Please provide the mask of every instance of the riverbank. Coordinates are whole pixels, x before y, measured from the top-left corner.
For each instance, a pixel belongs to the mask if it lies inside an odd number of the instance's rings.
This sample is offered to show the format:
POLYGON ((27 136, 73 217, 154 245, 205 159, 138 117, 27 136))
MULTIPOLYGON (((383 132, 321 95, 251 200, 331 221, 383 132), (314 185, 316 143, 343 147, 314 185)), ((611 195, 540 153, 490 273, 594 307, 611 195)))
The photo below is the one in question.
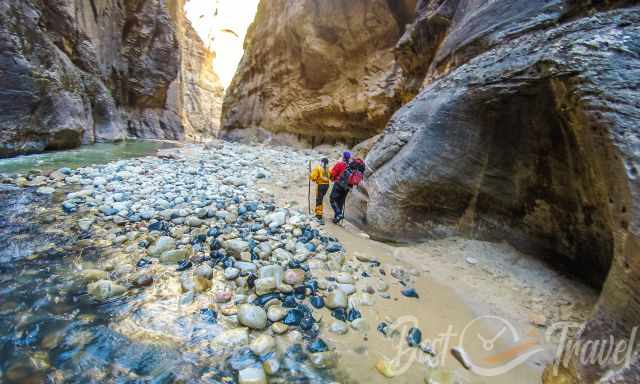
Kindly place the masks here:
MULTIPOLYGON (((13 201, 2 208, 9 219, 1 223, 8 242, 39 243, 38 247, 5 252, 0 278, 5 284, 0 319, 4 327, 1 376, 8 382, 24 382, 30 377, 61 381, 186 380, 213 382, 233 377, 241 382, 308 380, 315 382, 346 382, 536 383, 555 346, 544 345, 546 351, 496 377, 487 377, 471 373, 450 355, 450 349, 462 341, 452 336, 449 347, 427 342, 451 328, 459 335, 476 317, 489 314, 504 316, 522 334, 542 345, 544 326, 557 319, 550 313, 534 335, 528 315, 538 307, 525 310, 527 301, 541 296, 540 306, 554 304, 546 295, 561 288, 553 297, 578 302, 590 296, 581 286, 542 271, 524 283, 530 291, 512 289, 522 277, 509 268, 495 279, 485 276, 504 260, 509 264, 510 250, 504 246, 456 239, 403 248, 372 241, 352 226, 319 225, 305 214, 307 193, 306 171, 309 160, 321 157, 318 152, 218 142, 206 148, 195 145, 161 151, 160 156, 115 161, 105 165, 59 170, 47 175, 33 175, 13 183, 31 187, 19 189, 12 187, 5 193, 13 201), (422 332, 417 346, 409 347, 406 336, 411 325, 422 332), (399 355, 398 365, 382 364, 399 355)), ((476 336, 495 333, 495 323, 479 322, 462 345, 470 357, 487 356, 476 336)), ((499 340, 491 354, 512 348, 511 340, 499 340)), ((587 312, 575 306, 567 314, 578 320, 587 312)), ((524 261, 512 264, 527 269, 541 267, 524 261)))

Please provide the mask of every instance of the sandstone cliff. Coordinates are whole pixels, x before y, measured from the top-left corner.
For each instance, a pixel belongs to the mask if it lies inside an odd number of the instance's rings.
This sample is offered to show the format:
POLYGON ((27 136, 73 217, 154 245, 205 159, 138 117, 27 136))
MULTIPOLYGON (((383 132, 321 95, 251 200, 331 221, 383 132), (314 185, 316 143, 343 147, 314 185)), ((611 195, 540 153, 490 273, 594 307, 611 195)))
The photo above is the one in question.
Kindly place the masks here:
MULTIPOLYGON (((628 339, 640 318, 640 185, 638 180, 640 130, 640 8, 635 1, 507 0, 486 2, 467 0, 419 1, 416 18, 396 46, 396 59, 403 69, 405 94, 418 93, 415 98, 396 112, 366 159, 369 168, 365 186, 354 193, 348 205, 351 218, 366 226, 378 239, 413 240, 457 234, 509 241, 526 250, 548 256, 549 262, 563 266, 597 286, 603 285, 602 295, 593 317, 579 337, 582 341, 608 339, 610 335, 619 340, 628 339)), ((627 368, 609 361, 601 365, 586 365, 573 355, 570 366, 558 377, 546 376, 548 383, 640 383, 640 362, 636 354, 627 368)))
POLYGON ((231 138, 246 137, 273 138, 315 144, 339 141, 355 143, 379 133, 401 102, 401 83, 400 68, 394 58, 394 47, 404 31, 405 25, 413 20, 415 1, 357 0, 262 0, 258 8, 256 18, 245 39, 245 54, 225 97, 223 108, 222 135, 231 138))
POLYGON ((210 136, 216 134, 222 90, 211 67, 212 53, 207 51, 184 17, 182 0, 7 0, 0 3, 0 108, 3 112, 0 118, 0 156, 74 147, 80 144, 121 139, 128 136, 151 138, 181 139, 188 137, 210 136))

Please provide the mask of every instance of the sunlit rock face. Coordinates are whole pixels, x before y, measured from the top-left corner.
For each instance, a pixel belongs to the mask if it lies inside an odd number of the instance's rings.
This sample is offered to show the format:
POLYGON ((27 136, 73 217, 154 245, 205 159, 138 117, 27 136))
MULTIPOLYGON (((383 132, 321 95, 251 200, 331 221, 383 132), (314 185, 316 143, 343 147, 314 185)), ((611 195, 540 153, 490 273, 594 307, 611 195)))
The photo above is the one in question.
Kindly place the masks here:
POLYGON ((214 136, 217 126, 216 113, 209 113, 211 103, 202 100, 220 98, 222 92, 210 67, 212 56, 198 40, 183 15, 181 0, 109 0, 76 1, 70 0, 37 1, 33 0, 7 0, 0 4, 0 106, 3 112, 0 118, 0 156, 54 149, 68 148, 84 143, 116 140, 129 136, 153 138, 181 139, 203 133, 214 136), (207 121, 196 123, 185 121, 185 116, 194 111, 207 121))
POLYGON ((415 1, 357 0, 263 0, 259 5, 255 20, 248 32, 245 42, 245 54, 224 99, 222 135, 231 138, 257 138, 316 144, 339 141, 356 143, 381 131, 391 115, 400 104, 401 70, 394 57, 394 48, 406 25, 413 20, 415 1))
MULTIPOLYGON (((640 187, 638 183, 640 119, 640 6, 634 1, 554 1, 508 0, 485 2, 460 0, 456 1, 419 1, 415 23, 410 26, 396 47, 397 58, 407 79, 402 92, 418 95, 393 115, 382 136, 366 156, 368 169, 364 187, 353 193, 346 205, 350 215, 379 239, 414 240, 455 234, 506 241, 541 256, 604 289, 593 318, 579 336, 580 340, 628 339, 640 321, 640 247, 640 187)), ((627 368, 609 360, 602 364, 585 364, 574 356, 559 377, 547 373, 547 383, 640 383, 640 362, 636 355, 627 368)))

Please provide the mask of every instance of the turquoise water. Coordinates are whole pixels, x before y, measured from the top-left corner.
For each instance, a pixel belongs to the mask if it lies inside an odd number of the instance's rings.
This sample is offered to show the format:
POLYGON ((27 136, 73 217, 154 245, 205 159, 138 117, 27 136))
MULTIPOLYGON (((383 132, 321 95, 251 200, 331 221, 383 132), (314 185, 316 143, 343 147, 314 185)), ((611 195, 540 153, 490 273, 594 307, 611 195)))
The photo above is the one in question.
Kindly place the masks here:
POLYGON ((159 149, 176 147, 175 143, 149 140, 129 140, 125 142, 115 143, 104 143, 82 146, 76 149, 43 153, 39 154, 19 156, 5 159, 0 159, 0 173, 26 173, 32 170, 47 171, 52 171, 64 167, 75 168, 95 164, 102 164, 116 160, 150 155, 154 154, 159 149))

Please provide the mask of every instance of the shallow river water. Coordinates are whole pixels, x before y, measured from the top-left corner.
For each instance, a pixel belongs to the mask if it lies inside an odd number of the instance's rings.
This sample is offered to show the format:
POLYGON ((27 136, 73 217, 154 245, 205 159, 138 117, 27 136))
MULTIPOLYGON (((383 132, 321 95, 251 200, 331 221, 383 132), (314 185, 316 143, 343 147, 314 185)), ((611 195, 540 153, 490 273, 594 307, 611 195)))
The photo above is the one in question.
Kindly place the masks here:
MULTIPOLYGON (((428 278, 423 271, 402 264, 396 248, 366 239, 356 230, 330 225, 320 227, 287 203, 301 193, 294 180, 304 174, 308 160, 320 157, 315 153, 225 144, 207 152, 198 147, 176 151, 178 155, 160 160, 152 154, 166 144, 128 143, 124 147, 84 148, 79 151, 40 155, 36 158, 0 161, 0 172, 84 166, 80 172, 71 171, 64 180, 51 177, 46 184, 55 191, 43 191, 41 185, 18 187, 11 183, 0 184, 0 383, 190 383, 333 382, 350 383, 381 382, 446 384, 463 383, 538 383, 544 360, 534 360, 494 377, 473 375, 448 353, 459 340, 453 337, 449 346, 406 347, 408 326, 420 327, 424 340, 435 338, 452 326, 458 333, 477 316, 452 290, 428 278), (245 342, 230 341, 229 331, 246 330, 236 316, 243 302, 257 302, 253 287, 246 285, 252 273, 233 280, 226 276, 227 270, 208 255, 217 249, 214 238, 268 243, 291 251, 295 261, 264 258, 251 261, 260 267, 280 261, 286 269, 296 269, 302 238, 314 232, 313 251, 302 264, 307 270, 304 285, 319 281, 321 287, 296 290, 295 302, 282 286, 280 299, 294 301, 294 310, 311 314, 312 328, 294 325, 280 335, 270 320, 267 329, 249 329, 245 342), (337 273, 348 280, 353 278, 348 307, 363 318, 343 323, 345 333, 329 330, 337 320, 335 311, 311 308, 311 297, 328 297, 336 288, 337 273), (179 251, 189 249, 194 266, 178 272, 175 264, 150 255, 160 235, 174 237, 179 251), (89 288, 95 280, 106 281, 125 288, 123 293, 98 297, 89 288), (268 213, 289 205, 287 224, 280 229, 266 225, 268 213), (197 288, 196 272, 206 263, 213 267, 205 289, 197 288), (385 378, 377 364, 398 357, 393 378, 385 378), (266 354, 258 354, 254 342, 265 334, 275 343, 266 354), (315 353, 319 338, 328 344, 329 356, 315 353), (327 250, 334 239, 341 241, 343 249, 338 252, 327 250), (420 297, 405 296, 402 290, 414 287, 420 297), (170 225, 154 232, 149 224, 163 222, 170 225), (219 300, 220 293, 232 292, 232 300, 219 300), (383 322, 392 327, 382 332, 378 328, 383 322), (212 228, 220 229, 222 235, 211 235, 212 228), (107 148, 107 156, 97 153, 107 148)), ((478 342, 464 346, 472 354, 483 352, 478 342)), ((495 332, 492 324, 480 324, 475 332, 495 332)), ((511 346, 496 344, 505 351, 511 346)))

